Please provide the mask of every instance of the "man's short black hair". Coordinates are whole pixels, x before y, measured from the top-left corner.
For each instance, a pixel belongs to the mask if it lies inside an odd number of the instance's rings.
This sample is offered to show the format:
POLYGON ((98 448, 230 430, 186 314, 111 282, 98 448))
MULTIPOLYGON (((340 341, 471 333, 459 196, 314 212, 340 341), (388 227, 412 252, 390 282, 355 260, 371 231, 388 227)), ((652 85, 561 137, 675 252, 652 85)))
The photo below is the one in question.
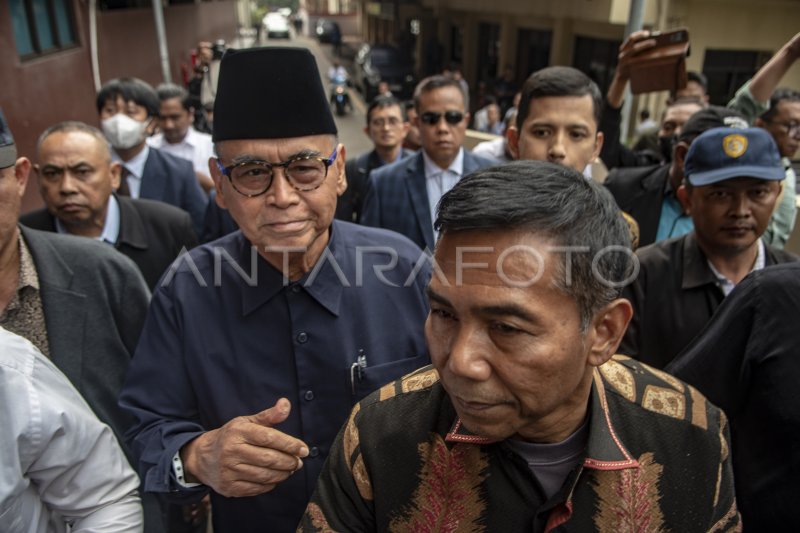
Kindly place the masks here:
POLYGON ((507 164, 479 170, 461 179, 439 202, 434 226, 441 236, 454 232, 475 230, 488 231, 526 230, 550 240, 555 247, 574 247, 569 261, 560 261, 555 280, 559 289, 576 301, 584 330, 597 310, 618 297, 621 287, 628 279, 633 267, 629 227, 610 193, 603 187, 565 166, 539 161, 516 161, 507 164))
POLYGON ((694 71, 687 71, 687 81, 694 82, 698 84, 702 87, 704 92, 707 92, 708 84, 707 77, 700 72, 694 71))
POLYGON ((192 104, 192 100, 187 90, 181 86, 171 83, 162 83, 155 89, 160 102, 176 98, 180 101, 183 108, 187 111, 191 112, 195 109, 192 104))
POLYGON ((369 105, 366 115, 366 122, 368 126, 370 123, 372 111, 379 107, 380 109, 394 106, 398 106, 401 112, 402 120, 407 121, 406 107, 396 98, 392 96, 379 95, 374 98, 369 105))
POLYGON ((416 87, 413 94, 415 108, 419 112, 419 102, 421 94, 445 87, 454 87, 461 93, 464 101, 464 107, 465 111, 469 111, 469 95, 466 94, 460 81, 453 78, 441 75, 434 75, 420 81, 416 87))
POLYGON ((706 131, 713 128, 724 127, 737 127, 744 128, 748 127, 747 121, 743 115, 737 111, 730 108, 712 105, 698 111, 691 115, 682 128, 681 132, 678 136, 678 141, 691 145, 695 138, 706 131))
POLYGON ((770 99, 770 108, 759 117, 766 122, 773 120, 777 112, 777 105, 784 101, 793 102, 800 102, 800 93, 796 90, 788 88, 778 88, 773 93, 770 99))
POLYGON ((124 101, 128 102, 132 101, 138 105, 143 106, 147 111, 149 117, 158 116, 160 105, 158 96, 153 88, 147 83, 137 78, 116 78, 106 83, 97 94, 96 103, 97 110, 99 114, 108 100, 115 100, 121 96, 124 101))
POLYGON ((517 127, 520 131, 524 122, 527 118, 532 99, 545 97, 580 96, 589 95, 592 99, 595 122, 599 125, 603 100, 598 85, 581 71, 572 67, 562 66, 545 67, 531 74, 523 86, 517 118, 517 127))

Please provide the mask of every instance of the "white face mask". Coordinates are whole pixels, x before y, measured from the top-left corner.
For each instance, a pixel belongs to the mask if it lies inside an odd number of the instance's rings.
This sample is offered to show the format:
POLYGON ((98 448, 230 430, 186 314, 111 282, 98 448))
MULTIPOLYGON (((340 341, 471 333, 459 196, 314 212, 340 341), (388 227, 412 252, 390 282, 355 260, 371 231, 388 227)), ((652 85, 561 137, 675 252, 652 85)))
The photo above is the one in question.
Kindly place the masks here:
POLYGON ((136 120, 122 113, 118 113, 113 116, 102 121, 102 129, 104 134, 111 144, 116 149, 129 149, 137 145, 143 141, 145 137, 145 131, 148 123, 136 120))

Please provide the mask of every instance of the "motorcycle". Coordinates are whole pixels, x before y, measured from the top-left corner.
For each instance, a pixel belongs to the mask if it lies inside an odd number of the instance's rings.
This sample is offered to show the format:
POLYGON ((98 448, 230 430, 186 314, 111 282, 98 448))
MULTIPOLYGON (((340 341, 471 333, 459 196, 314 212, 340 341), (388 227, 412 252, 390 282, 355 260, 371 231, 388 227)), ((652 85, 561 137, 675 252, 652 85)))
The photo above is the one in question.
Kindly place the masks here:
POLYGON ((331 104, 334 105, 337 116, 344 116, 346 113, 348 108, 352 109, 349 93, 347 87, 347 79, 341 76, 338 76, 331 80, 331 104))

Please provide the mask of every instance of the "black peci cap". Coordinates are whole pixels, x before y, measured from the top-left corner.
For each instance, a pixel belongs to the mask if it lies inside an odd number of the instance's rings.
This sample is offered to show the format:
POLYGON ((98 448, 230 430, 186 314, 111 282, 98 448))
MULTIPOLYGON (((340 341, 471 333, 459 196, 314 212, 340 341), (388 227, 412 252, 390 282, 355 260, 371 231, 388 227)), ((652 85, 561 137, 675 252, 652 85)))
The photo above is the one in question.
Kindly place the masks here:
POLYGON ((307 49, 282 47, 264 47, 239 50, 229 49, 221 60, 214 110, 213 141, 245 139, 263 139, 288 138, 322 134, 336 134, 337 130, 314 57, 307 49))

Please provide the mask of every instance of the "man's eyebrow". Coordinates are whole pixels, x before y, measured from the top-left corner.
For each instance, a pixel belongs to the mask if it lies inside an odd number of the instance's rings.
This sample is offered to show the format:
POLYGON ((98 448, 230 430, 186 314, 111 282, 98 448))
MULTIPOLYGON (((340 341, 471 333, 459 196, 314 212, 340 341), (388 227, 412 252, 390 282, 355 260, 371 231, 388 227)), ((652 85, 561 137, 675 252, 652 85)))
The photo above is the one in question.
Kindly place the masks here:
POLYGON ((537 318, 524 308, 516 304, 509 303, 507 304, 502 304, 485 306, 478 308, 478 313, 490 316, 512 316, 520 318, 528 322, 538 322, 537 318))
MULTIPOLYGON (((493 317, 506 316, 510 316, 517 317, 531 323, 538 323, 539 321, 536 317, 523 307, 513 303, 502 304, 482 306, 476 307, 474 310, 476 314, 493 317)), ((430 300, 444 306, 452 308, 453 306, 449 300, 433 291, 430 286, 426 288, 426 294, 430 300)))
POLYGON ((320 151, 309 149, 302 149, 287 156, 287 158, 283 161, 267 161, 262 157, 250 154, 240 154, 232 159, 232 163, 233 165, 252 162, 265 162, 275 164, 298 158, 313 157, 323 157, 320 151))
POLYGON ((426 294, 429 300, 448 307, 452 307, 452 304, 447 299, 442 296, 438 294, 429 286, 426 289, 426 294))
MULTIPOLYGON (((531 122, 530 127, 544 127, 555 128, 556 126, 553 122, 544 120, 538 121, 535 120, 531 122)), ((571 129, 579 128, 582 129, 589 130, 591 129, 589 125, 582 123, 570 123, 565 125, 566 128, 571 129)))

